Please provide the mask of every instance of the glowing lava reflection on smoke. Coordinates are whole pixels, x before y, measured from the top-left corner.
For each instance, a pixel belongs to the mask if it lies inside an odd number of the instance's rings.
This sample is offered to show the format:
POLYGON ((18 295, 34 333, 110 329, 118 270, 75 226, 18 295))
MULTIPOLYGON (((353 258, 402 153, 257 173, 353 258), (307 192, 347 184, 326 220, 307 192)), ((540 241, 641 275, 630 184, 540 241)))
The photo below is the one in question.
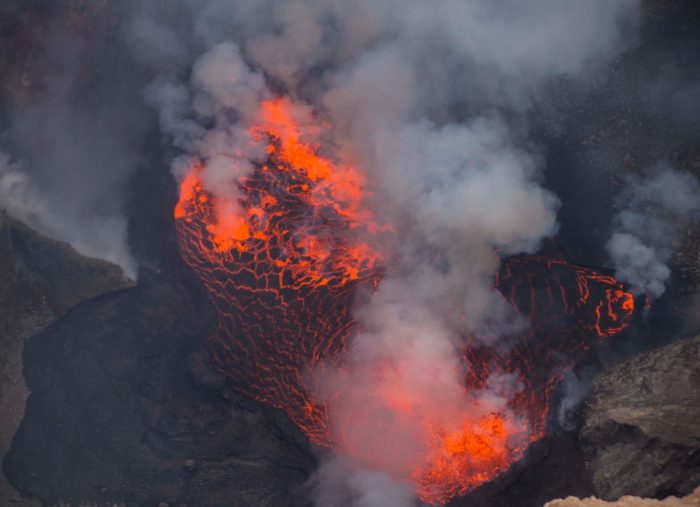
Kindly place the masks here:
MULTIPOLYGON (((243 394, 282 409, 316 443, 330 447, 340 447, 353 458, 373 466, 373 455, 365 455, 352 441, 334 442, 325 408, 305 390, 305 375, 311 365, 320 370, 333 364, 353 332, 352 301, 360 286, 372 290, 380 279, 383 260, 371 239, 386 229, 364 204, 365 184, 361 173, 352 166, 337 164, 320 154, 322 128, 296 117, 289 99, 263 101, 256 122, 248 127, 252 140, 264 144, 267 158, 238 181, 234 205, 205 187, 202 166, 194 163, 180 185, 180 197, 174 212, 181 254, 203 282, 218 313, 217 331, 207 339, 216 365, 243 394)), ((562 374, 595 340, 613 335, 626 327, 633 312, 633 299, 614 278, 560 260, 522 256, 505 261, 495 286, 533 325, 508 351, 468 345, 464 352, 464 390, 477 392, 499 374, 517 378, 518 388, 503 382, 501 397, 507 401, 507 411, 487 413, 465 409, 460 428, 447 428, 429 414, 416 412, 404 394, 387 392, 385 400, 400 423, 417 429, 418 447, 425 456, 407 476, 424 502, 444 502, 497 476, 521 456, 528 444, 543 436, 549 393, 562 374)), ((391 442, 384 442, 383 453, 392 453, 391 442)))

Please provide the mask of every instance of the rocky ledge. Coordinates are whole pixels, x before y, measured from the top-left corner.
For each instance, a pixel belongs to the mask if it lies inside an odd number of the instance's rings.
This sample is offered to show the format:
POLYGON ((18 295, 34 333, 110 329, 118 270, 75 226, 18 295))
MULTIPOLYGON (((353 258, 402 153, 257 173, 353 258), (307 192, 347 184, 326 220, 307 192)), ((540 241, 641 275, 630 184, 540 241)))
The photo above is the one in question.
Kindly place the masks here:
POLYGON ((213 320, 202 295, 179 279, 153 273, 141 273, 138 286, 82 302, 26 343, 24 355, 24 374, 31 393, 24 418, 5 461, 5 472, 11 483, 24 494, 40 499, 45 506, 60 503, 123 504, 133 507, 166 504, 204 507, 235 506, 302 506, 301 491, 314 463, 307 441, 281 412, 240 397, 228 389, 224 378, 212 371, 202 342, 213 320))
POLYGON ((594 498, 580 499, 571 497, 561 500, 556 500, 546 503, 544 507, 694 507, 700 506, 700 488, 699 488, 685 498, 669 497, 663 500, 650 499, 631 496, 625 496, 614 502, 608 502, 594 498))
POLYGON ((585 407, 585 420, 580 437, 581 445, 596 493, 601 499, 610 500, 630 494, 654 498, 661 498, 672 495, 681 496, 687 495, 700 484, 700 335, 665 347, 640 354, 599 376, 594 383, 592 395, 585 407))

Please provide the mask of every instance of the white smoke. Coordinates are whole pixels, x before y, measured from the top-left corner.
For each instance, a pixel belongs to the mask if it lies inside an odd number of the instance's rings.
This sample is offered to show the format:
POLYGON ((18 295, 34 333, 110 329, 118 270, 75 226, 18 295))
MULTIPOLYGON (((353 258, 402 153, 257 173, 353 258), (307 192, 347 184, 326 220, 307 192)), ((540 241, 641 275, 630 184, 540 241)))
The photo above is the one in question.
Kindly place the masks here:
MULTIPOLYGON (((619 20, 634 16, 637 0, 596 1, 566 5, 555 0, 536 0, 525 6, 512 0, 502 2, 446 0, 429 4, 416 0, 362 0, 350 3, 339 0, 156 0, 152 2, 126 1, 97 4, 83 11, 88 29, 63 26, 68 16, 54 16, 40 37, 27 63, 31 78, 37 81, 32 101, 10 112, 10 136, 18 142, 10 151, 26 161, 20 169, 26 190, 34 195, 25 208, 21 199, 5 197, 5 205, 45 233, 70 242, 84 253, 118 262, 133 276, 136 267, 128 242, 129 225, 125 210, 129 196, 128 183, 140 168, 139 149, 148 121, 132 94, 150 74, 182 75, 195 58, 221 43, 232 43, 255 70, 230 69, 273 80, 275 90, 286 88, 287 92, 331 114, 343 152, 363 155, 368 172, 386 156, 371 145, 385 133, 407 140, 404 132, 391 132, 391 126, 433 121, 416 129, 440 134, 446 125, 485 113, 525 111, 540 92, 542 83, 554 76, 577 76, 615 54, 620 48, 619 20), (99 61, 99 77, 85 88, 86 67, 99 61), (107 25, 116 19, 124 20, 119 39, 107 25), (455 115, 455 104, 467 105, 469 114, 455 115), (128 62, 119 43, 134 50, 128 62)), ((189 108, 189 86, 169 89, 189 108)), ((194 131, 211 112, 188 113, 194 131)), ((7 13, 23 10, 21 1, 2 6, 7 13)), ((240 138, 230 121, 226 142, 240 138)), ((200 134, 180 132, 189 142, 200 134)))
MULTIPOLYGON (((391 390, 417 413, 430 414, 449 430, 455 430, 465 414, 507 410, 495 387, 467 394, 462 387, 463 368, 456 352, 466 338, 493 343, 522 324, 491 286, 502 255, 536 251, 541 240, 556 232, 557 198, 542 185, 543 156, 528 140, 526 113, 541 97, 544 86, 554 78, 582 78, 623 49, 622 27, 636 16, 638 0, 563 2, 557 0, 511 1, 327 0, 234 0, 181 4, 196 13, 193 29, 199 44, 210 49, 195 63, 191 78, 185 84, 163 79, 150 88, 146 98, 161 111, 161 124, 177 147, 205 162, 205 184, 213 193, 236 195, 231 183, 264 156, 244 131, 258 104, 275 89, 321 112, 333 124, 334 158, 361 167, 374 194, 371 205, 397 229, 384 246, 402 260, 400 266, 391 266, 375 295, 359 303, 355 313, 365 331, 353 338, 341 369, 311 383, 315 396, 330 401, 330 427, 356 447, 341 447, 343 455, 325 464, 314 478, 317 505, 411 505, 415 500, 406 490, 407 477, 422 458, 415 428, 394 425, 392 411, 382 396, 391 390), (377 459, 359 460, 388 444, 394 444, 377 459), (371 424, 366 432, 353 418, 360 412, 371 424), (390 374, 375 374, 388 364, 390 374)), ((154 51, 163 53, 163 42, 172 38, 163 27, 154 51)), ((513 379, 491 379, 499 384, 513 379)))
POLYGON ((321 464, 308 482, 312 489, 315 504, 324 507, 411 507, 417 504, 412 486, 407 483, 398 482, 389 475, 383 472, 374 470, 368 470, 351 463, 341 456, 332 456, 321 464))
POLYGON ((43 192, 34 178, 34 172, 27 170, 25 165, 0 152, 0 208, 6 210, 14 217, 32 226, 42 233, 68 242, 78 251, 88 256, 105 259, 121 266, 127 276, 134 278, 136 274, 135 264, 127 246, 127 227, 126 218, 117 212, 106 216, 93 214, 82 215, 80 208, 76 209, 74 202, 69 205, 54 200, 55 192, 43 192), (79 217, 72 213, 81 213, 79 217))
POLYGON ((175 81, 162 79, 155 82, 145 90, 145 100, 159 111, 161 129, 184 154, 173 162, 172 168, 176 178, 182 178, 194 160, 202 165, 200 176, 204 185, 216 196, 223 197, 217 200, 219 219, 237 214, 239 193, 237 183, 252 170, 255 162, 262 162, 266 156, 264 143, 252 138, 246 126, 257 113, 262 100, 271 96, 262 74, 251 70, 243 60, 236 44, 228 42, 216 45, 198 59, 192 69, 191 82, 186 85, 175 81), (211 125, 207 129, 202 124, 211 125))
POLYGON ((12 214, 25 221, 32 222, 34 217, 48 215, 46 208, 46 204, 33 192, 29 176, 22 166, 18 161, 12 161, 10 156, 4 153, 0 152, 0 205, 12 214))
POLYGON ((616 270, 616 277, 629 284, 633 293, 659 297, 665 291, 666 283, 671 274, 669 263, 678 247, 679 235, 689 220, 697 219, 700 214, 700 184, 694 176, 687 172, 676 170, 665 164, 661 164, 644 176, 628 178, 625 186, 618 199, 619 212, 615 216, 613 222, 614 233, 606 245, 616 270))
POLYGON ((561 381, 562 399, 558 407, 557 419, 559 424, 562 429, 569 431, 576 429, 576 424, 575 415, 581 403, 590 392, 590 387, 596 371, 592 369, 585 369, 580 372, 568 372, 561 381))
POLYGON ((143 85, 139 70, 124 62, 131 61, 128 52, 122 50, 109 25, 115 18, 109 1, 80 5, 75 2, 3 2, 3 11, 9 8, 21 34, 16 42, 8 43, 7 55, 12 55, 2 69, 22 73, 22 83, 16 93, 8 94, 6 87, 12 87, 12 77, 3 81, 3 149, 23 162, 3 171, 3 190, 0 205, 44 234, 68 242, 83 254, 103 258, 121 265, 128 276, 135 277, 136 267, 128 242, 128 223, 126 208, 129 197, 129 178, 139 170, 148 114, 138 96, 143 85), (42 23, 28 22, 35 15, 42 23))

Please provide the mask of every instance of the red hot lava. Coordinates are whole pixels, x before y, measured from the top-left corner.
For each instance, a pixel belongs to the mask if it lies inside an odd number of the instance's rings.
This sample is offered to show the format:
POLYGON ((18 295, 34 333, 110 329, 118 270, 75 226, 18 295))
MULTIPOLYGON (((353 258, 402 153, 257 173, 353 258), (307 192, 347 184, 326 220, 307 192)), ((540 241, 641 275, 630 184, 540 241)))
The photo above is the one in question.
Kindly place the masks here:
POLYGON ((268 160, 239 182, 240 191, 239 214, 227 213, 228 203, 205 189, 201 177, 203 166, 194 165, 182 182, 175 214, 180 246, 185 260, 201 278, 218 311, 218 330, 209 340, 217 364, 245 394, 283 409, 316 442, 329 445, 322 406, 317 407, 302 387, 302 368, 337 356, 354 327, 350 312, 353 295, 359 285, 375 283, 381 259, 376 250, 360 239, 382 230, 362 203, 364 181, 356 168, 336 164, 320 155, 318 145, 312 143, 320 133, 316 125, 307 124, 295 117, 293 104, 283 98, 262 103, 257 121, 249 127, 253 139, 265 143, 268 160))
MULTIPOLYGON (((193 165, 180 185, 180 197, 174 212, 182 256, 201 279, 217 309, 218 327, 208 341, 216 365, 242 393, 284 410, 312 441, 327 447, 342 447, 352 458, 373 466, 375 457, 352 445, 352 441, 337 442, 329 429, 326 409, 305 389, 304 375, 310 367, 323 368, 334 363, 356 327, 350 312, 354 295, 359 287, 377 287, 383 260, 370 238, 386 229, 363 204, 366 191, 362 174, 352 166, 338 164, 321 154, 322 129, 308 116, 295 114, 295 105, 285 98, 263 102, 255 122, 248 127, 253 140, 266 146, 267 160, 237 182, 239 191, 232 203, 203 186, 203 165, 193 165)), ((386 400, 406 425, 416 429, 417 447, 425 455, 402 479, 411 481, 422 500, 431 503, 444 502, 496 477, 521 456, 527 445, 543 435, 549 393, 562 374, 592 343, 626 328, 634 309, 632 297, 614 278, 555 259, 518 257, 505 261, 495 286, 532 324, 530 332, 522 336, 508 351, 468 346, 463 356, 468 374, 463 386, 465 392, 478 392, 499 374, 516 378, 518 382, 504 383, 500 394, 507 404, 503 411, 475 415, 466 406, 460 427, 445 427, 435 418, 413 411, 410 402, 387 391, 386 400)))

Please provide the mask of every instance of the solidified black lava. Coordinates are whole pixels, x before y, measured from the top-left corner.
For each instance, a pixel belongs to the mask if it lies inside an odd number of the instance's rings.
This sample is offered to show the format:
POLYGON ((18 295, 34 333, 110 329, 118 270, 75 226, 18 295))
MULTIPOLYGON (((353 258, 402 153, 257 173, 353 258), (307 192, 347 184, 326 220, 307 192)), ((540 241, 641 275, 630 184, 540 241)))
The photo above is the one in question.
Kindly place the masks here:
POLYGON ((31 392, 24 419, 5 462, 5 473, 16 488, 50 506, 61 500, 72 502, 125 503, 130 506, 154 506, 161 502, 199 506, 264 505, 301 505, 300 489, 314 465, 308 445, 293 424, 276 411, 240 398, 227 388, 223 379, 208 369, 206 352, 201 349, 201 337, 208 332, 208 306, 198 303, 197 290, 171 278, 154 275, 142 278, 138 287, 109 294, 79 305, 51 326, 28 341, 24 354, 25 374, 31 392))

